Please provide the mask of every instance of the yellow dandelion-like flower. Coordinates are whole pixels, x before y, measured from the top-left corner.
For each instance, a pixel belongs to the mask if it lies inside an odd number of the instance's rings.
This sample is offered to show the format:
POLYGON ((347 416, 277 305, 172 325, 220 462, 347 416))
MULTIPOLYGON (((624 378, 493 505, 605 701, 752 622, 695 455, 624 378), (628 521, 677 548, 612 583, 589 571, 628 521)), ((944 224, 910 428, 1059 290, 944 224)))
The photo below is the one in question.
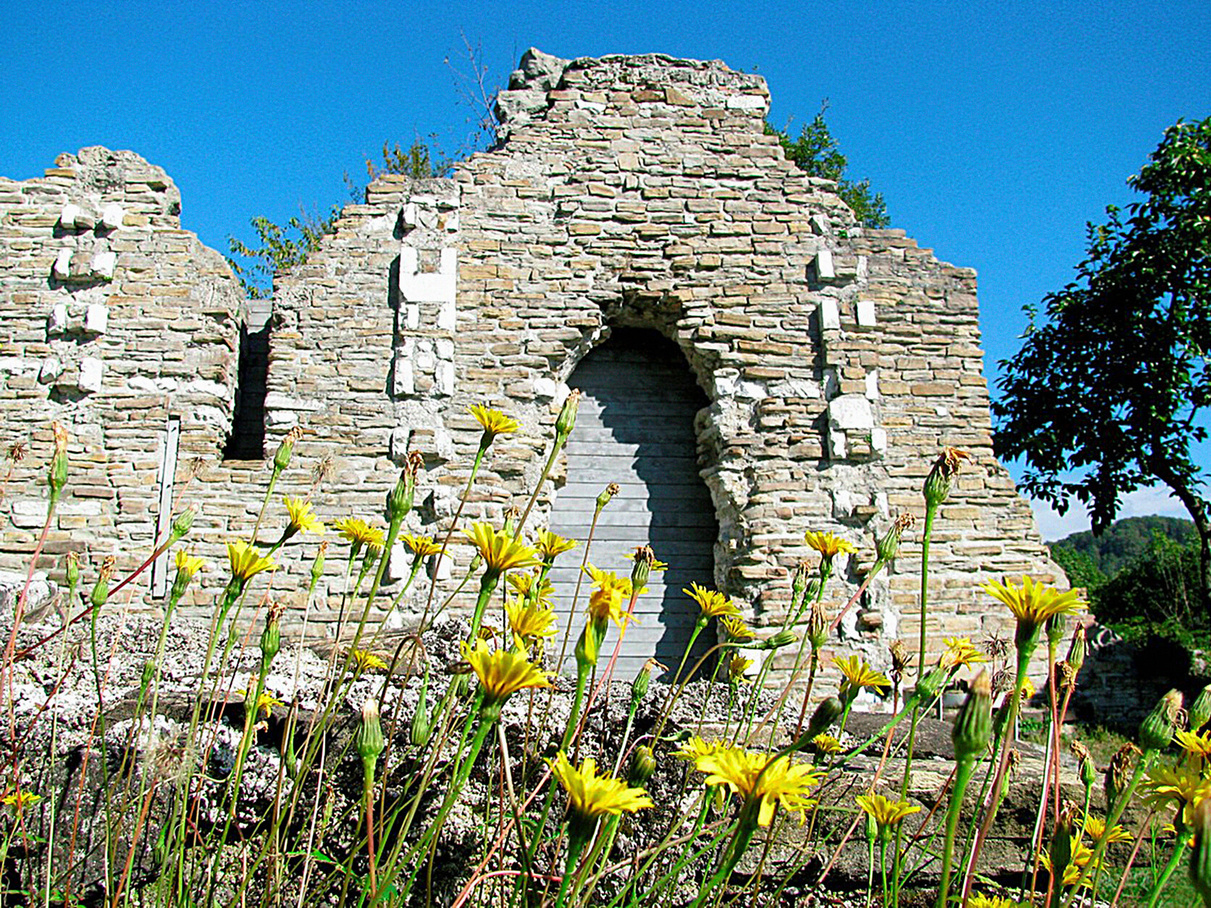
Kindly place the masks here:
POLYGON ((441 545, 428 535, 401 534, 399 538, 414 556, 423 558, 439 554, 441 550, 441 545))
POLYGON ((359 550, 364 547, 381 550, 385 542, 385 535, 383 530, 371 527, 366 521, 356 518, 346 518, 335 523, 334 528, 339 535, 359 550))
POLYGON ((1037 694, 1037 688, 1030 678, 1026 677, 1023 681, 1023 685, 1020 695, 1022 705, 1027 703, 1037 694))
POLYGON ((677 757, 695 762, 700 758, 724 749, 725 745, 718 742, 708 742, 696 735, 683 742, 675 753, 677 757))
POLYGON ((624 603, 628 605, 633 594, 630 578, 619 578, 612 572, 602 571, 588 564, 585 569, 593 580, 595 589, 591 595, 588 610, 589 614, 593 620, 599 621, 607 619, 614 620, 621 630, 625 621, 635 618, 624 609, 624 603))
POLYGON ((499 410, 486 407, 482 405, 474 405, 467 409, 474 416, 483 430, 483 439, 480 444, 486 447, 496 436, 510 434, 517 431, 519 427, 518 421, 506 415, 499 410))
POLYGON ((699 605, 702 618, 707 619, 714 617, 720 618, 729 616, 738 617, 741 613, 730 598, 720 592, 702 587, 691 581, 691 588, 681 590, 699 605))
MULTIPOLYGON (((260 716, 263 712, 264 718, 268 719, 272 714, 273 708, 286 705, 283 701, 275 697, 267 690, 262 690, 258 696, 254 711, 254 716, 260 716)), ((248 691, 245 689, 237 689, 236 693, 246 698, 248 697, 248 691)))
POLYGON ((965 637, 954 637, 945 639, 946 648, 940 660, 940 664, 946 669, 956 669, 988 661, 985 655, 971 643, 970 639, 965 637))
POLYGON ((825 558, 830 560, 840 553, 854 554, 858 552, 858 548, 852 543, 830 532, 823 533, 819 532, 807 531, 804 538, 807 545, 818 552, 825 558))
POLYGON ((306 500, 293 498, 286 496, 283 500, 288 513, 288 524, 287 531, 290 535, 309 532, 318 534, 323 533, 325 529, 324 525, 314 512, 312 503, 306 500))
POLYGON ((1028 576, 1023 576, 1021 585, 1017 585, 1008 580, 1003 582, 989 581, 983 589, 1008 607, 1017 620, 1020 629, 1028 635, 1038 630, 1046 621, 1055 616, 1073 614, 1086 608, 1086 604, 1075 590, 1061 592, 1034 581, 1028 576))
POLYGON ((967 908, 1026 908, 1027 903, 1014 900, 1005 897, 997 896, 987 896, 980 894, 972 894, 967 903, 967 908))
POLYGON ((0 798, 0 804, 22 810, 32 806, 43 800, 43 797, 25 789, 18 790, 13 788, 0 798))
POLYGON ((804 811, 816 803, 809 793, 824 776, 805 764, 792 764, 787 756, 774 759, 771 754, 751 752, 739 747, 721 747, 695 758, 695 767, 706 774, 707 785, 725 785, 732 792, 757 805, 758 814, 757 821, 759 826, 768 826, 778 805, 789 811, 799 813, 801 823, 804 818, 804 811))
POLYGON ((1084 833, 1088 835, 1094 843, 1099 843, 1104 837, 1109 844, 1133 841, 1131 834, 1123 828, 1122 824, 1117 824, 1107 831, 1104 819, 1091 815, 1086 815, 1083 820, 1082 828, 1084 833))
POLYGON ((841 742, 835 737, 826 733, 822 733, 817 735, 812 739, 811 743, 816 752, 831 756, 841 753, 843 749, 841 742))
POLYGON ((472 650, 464 641, 460 646, 464 658, 471 666, 484 692, 485 702, 491 704, 500 702, 521 689, 551 687, 550 677, 528 660, 525 654, 502 649, 489 651, 486 643, 481 637, 472 650))
MULTIPOLYGON (((1078 837, 1071 840, 1071 857, 1069 862, 1065 867, 1062 877, 1062 886, 1067 887, 1075 885, 1082 876, 1081 888, 1092 888, 1092 873, 1084 873, 1084 868, 1090 864, 1093 853, 1078 837)), ((1044 852, 1040 854, 1041 864, 1046 868, 1049 874, 1053 873, 1053 869, 1049 854, 1044 852)))
POLYGON ((573 767, 562 750, 549 764, 553 774, 567 793, 570 811, 586 819, 594 820, 604 815, 619 815, 624 812, 633 812, 655 805, 643 789, 630 787, 625 781, 606 775, 598 775, 595 759, 586 758, 579 768, 573 767))
POLYGON ((893 827, 907 817, 918 812, 922 809, 919 805, 913 805, 906 801, 898 800, 893 800, 881 794, 856 795, 856 801, 863 811, 874 819, 880 829, 893 827))
POLYGON ((261 556, 254 547, 243 541, 232 543, 228 542, 227 547, 231 570, 233 577, 245 582, 257 574, 269 570, 274 570, 277 566, 271 558, 261 556))
POLYGON ((1211 755, 1211 730, 1201 733, 1182 730, 1176 730, 1174 739, 1189 759, 1200 761, 1206 761, 1211 755))
POLYGON ((1141 787, 1144 792, 1144 801, 1160 810, 1172 803, 1180 809, 1183 824, 1190 827, 1194 808, 1211 794, 1211 781, 1204 778, 1200 770, 1187 764, 1176 767, 1154 767, 1146 775, 1141 787))
POLYGON ((351 665, 359 672, 374 670, 385 670, 389 665, 378 655, 368 650, 357 648, 352 648, 349 653, 351 665))
POLYGON ((542 638, 554 636, 557 632, 555 625, 556 617, 554 610, 541 604, 528 604, 523 596, 509 598, 505 607, 511 629, 517 640, 532 641, 542 638))
POLYGON ((494 530, 489 524, 480 522, 463 532, 476 545, 489 571, 499 574, 511 570, 533 567, 539 563, 534 548, 513 537, 511 533, 494 530))
POLYGON ((724 616, 719 620, 730 642, 743 642, 755 639, 755 633, 740 616, 724 616))
POLYGON ((863 688, 870 689, 881 695, 891 688, 891 681, 882 673, 874 670, 863 660, 855 654, 843 659, 834 658, 833 662, 843 676, 840 686, 841 698, 845 699, 847 695, 854 696, 863 688))
POLYGON ((733 655, 727 662, 728 681, 732 683, 738 683, 751 681, 744 675, 753 664, 753 660, 737 655, 733 655))
POLYGON ((563 537, 548 530, 540 530, 535 535, 535 547, 539 554, 544 560, 549 561, 562 554, 576 547, 577 542, 563 537))
POLYGON ((186 551, 182 549, 178 549, 175 555, 175 567, 178 572, 191 578, 204 569, 206 564, 202 558, 190 554, 186 551))
POLYGON ((513 572, 507 576, 507 582, 514 592, 526 599, 533 597, 538 603, 548 604, 553 591, 553 586, 549 579, 540 577, 540 571, 530 572, 513 572), (537 583, 538 589, 534 591, 537 583))

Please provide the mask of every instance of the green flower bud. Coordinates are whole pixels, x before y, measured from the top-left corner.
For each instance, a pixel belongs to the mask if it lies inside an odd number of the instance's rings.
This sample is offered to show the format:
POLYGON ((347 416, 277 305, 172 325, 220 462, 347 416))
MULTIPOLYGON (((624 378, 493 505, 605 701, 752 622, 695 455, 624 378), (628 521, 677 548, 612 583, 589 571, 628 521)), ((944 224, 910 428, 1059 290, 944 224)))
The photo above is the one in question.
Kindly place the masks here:
POLYGON ((313 591, 323 574, 325 564, 326 554, 328 544, 326 540, 320 543, 310 573, 310 587, 313 591))
POLYGON ((958 474, 962 461, 970 458, 969 453, 950 447, 945 447, 932 467, 923 487, 923 495, 928 509, 935 509, 948 498, 954 476, 958 474))
POLYGON ((789 612, 797 617, 805 596, 810 568, 809 564, 805 561, 799 563, 795 570, 792 580, 792 597, 789 612))
POLYGON ((416 708, 410 728, 410 740, 413 745, 419 748, 424 747, 430 739, 432 728, 432 723, 428 712, 427 697, 429 682, 429 672, 427 666, 426 668, 419 692, 416 708))
POLYGON ((115 568, 115 556, 108 556, 103 562, 95 584, 90 595, 90 604, 95 609, 99 609, 105 605, 108 599, 110 582, 115 568))
POLYGON ((385 748, 385 742, 381 726, 379 710, 376 701, 371 697, 364 702, 361 711, 361 720, 355 738, 355 747, 364 762, 371 766, 385 748))
POLYGON ((1046 632, 1050 647, 1057 648, 1062 640, 1067 630, 1067 616, 1061 612, 1049 618, 1045 623, 1046 632))
POLYGON ((952 731, 952 736, 957 762, 964 762, 972 760, 985 751, 992 737, 993 727, 991 709, 992 700, 990 679, 987 672, 981 671, 973 681, 964 702, 958 711, 952 731))
POLYGON ((632 590, 642 590, 646 585, 652 568, 658 561, 653 550, 649 544, 637 548, 634 553, 631 576, 632 590))
POLYGON ((1190 878, 1194 887, 1202 897, 1204 905, 1211 905, 1211 800, 1205 798, 1194 808, 1192 820, 1194 833, 1194 841, 1189 869, 1190 878))
POLYGON ((937 665, 919 679, 915 687, 913 696, 919 704, 929 704, 938 696, 950 671, 941 665, 937 665))
POLYGON ((817 736, 826 732, 839 718, 844 710, 844 706, 839 698, 835 696, 829 696, 818 705, 810 719, 806 731, 800 740, 804 747, 817 736))
POLYGON ((611 482, 607 486, 597 498, 595 503, 596 511, 599 512, 611 501, 613 497, 619 493, 620 487, 617 483, 611 482))
POLYGON ((776 650, 794 643, 798 640, 797 636, 791 629, 784 629, 758 644, 754 644, 749 648, 763 650, 776 650))
POLYGON ((1202 729, 1211 717, 1211 685, 1207 685, 1196 696, 1189 709, 1189 730, 1196 732, 1202 729))
POLYGON ((1141 724, 1139 732, 1140 745, 1145 752, 1162 750, 1170 744, 1177 729, 1177 720, 1181 710, 1183 697, 1178 690, 1170 690, 1157 704, 1141 724))
POLYGON ((145 690, 154 678, 157 666, 155 660, 147 660, 143 666, 141 678, 141 688, 145 690))
POLYGON ((77 587, 80 575, 79 564, 79 558, 76 552, 70 550, 65 557, 65 576, 69 589, 69 601, 74 599, 74 591, 77 587))
POLYGON ((1072 840, 1071 815, 1066 812, 1061 814, 1059 821, 1056 826, 1050 845, 1049 854, 1053 879, 1062 880, 1065 872, 1072 859, 1072 840))
MULTIPOLYGON (((1074 630, 1068 651, 1066 656, 1066 660, 1075 673, 1079 673, 1085 661, 1087 653, 1087 642, 1086 631, 1083 625, 1077 624, 1074 630)), ((1211 709, 1211 698, 1208 703, 1211 709)))
POLYGON ((405 467, 401 472, 400 478, 388 497, 386 510, 388 522, 394 523, 401 521, 411 511, 415 490, 416 474, 405 467))
POLYGON ((879 831, 879 826, 874 816, 869 813, 865 813, 865 822, 864 833, 868 846, 873 846, 878 839, 879 831))
POLYGON ((828 640, 829 623, 823 607, 819 600, 812 603, 806 631, 807 638, 814 650, 820 650, 828 640))
POLYGON ((281 642, 280 620, 285 608, 284 603, 274 602, 269 605, 266 615, 265 625, 260 640, 262 676, 267 672, 273 660, 280 650, 281 642))
POLYGON ((654 773, 657 767, 657 762, 652 748, 646 745, 642 745, 635 749, 627 781, 631 787, 642 787, 654 773))
POLYGON ((68 436, 66 428, 58 422, 52 422, 52 429, 54 440, 54 449, 49 468, 47 478, 51 501, 56 502, 67 481, 68 462, 67 454, 68 436))
POLYGON ((895 558, 901 545, 903 532, 915 524, 915 517, 910 513, 905 513, 898 516, 886 533, 876 542, 876 556, 879 563, 887 564, 895 558))
POLYGON ((631 705, 636 708, 646 695, 649 688, 654 659, 648 659, 641 667, 633 681, 631 687, 631 705))
POLYGON ((192 527, 200 509, 197 504, 189 504, 176 518, 172 524, 168 543, 170 547, 186 535, 192 527))
POLYGON ((275 472, 282 472, 287 468, 291 459, 294 446, 303 433, 301 427, 295 426, 288 431, 283 438, 274 456, 273 465, 275 472))
POLYGON ((556 421, 555 427, 557 439, 562 442, 567 439, 574 427, 577 415, 581 391, 573 388, 565 400, 556 421))

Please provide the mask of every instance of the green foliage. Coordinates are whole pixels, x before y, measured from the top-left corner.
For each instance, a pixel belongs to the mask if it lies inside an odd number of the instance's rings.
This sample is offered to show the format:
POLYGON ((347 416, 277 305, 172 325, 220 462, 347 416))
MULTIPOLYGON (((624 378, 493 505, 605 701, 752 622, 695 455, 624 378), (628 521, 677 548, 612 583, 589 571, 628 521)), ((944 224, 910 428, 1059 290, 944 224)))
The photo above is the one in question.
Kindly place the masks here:
POLYGON ((1118 519, 1100 535, 1085 531, 1072 534, 1051 545, 1053 557, 1068 571, 1067 564, 1059 559, 1069 556, 1060 554, 1064 552, 1076 553, 1089 559, 1093 567, 1102 578, 1113 575, 1153 549, 1157 535, 1178 543, 1187 544, 1196 538, 1194 526, 1190 521, 1177 517, 1145 516, 1118 519))
POLYGON ((1089 225, 1087 258, 1078 267, 1078 280, 1046 298, 1044 318, 1036 323, 1036 311, 1019 353, 1002 364, 1001 399, 993 404, 996 450, 1004 459, 1024 458, 1029 468, 1021 484, 1028 493, 1052 504, 1062 513, 1072 496, 1089 505, 1095 533, 1113 523, 1123 494, 1157 479, 1169 487, 1189 511, 1200 533, 1204 598, 1211 559, 1211 531, 1202 484, 1205 476, 1190 447, 1207 438, 1205 409, 1211 401, 1211 378, 1205 353, 1211 348, 1211 118, 1194 123, 1180 122, 1169 128, 1147 165, 1127 183, 1146 197, 1123 212, 1111 205, 1105 225, 1089 225))
POLYGON ((828 104, 826 99, 813 120, 802 129, 797 139, 792 139, 787 131, 777 129, 766 123, 767 134, 777 135, 786 157, 810 176, 836 181, 838 194, 854 212, 858 222, 867 227, 886 227, 890 222, 882 193, 872 194, 868 178, 855 183, 846 177, 847 159, 832 136, 824 117, 828 104))
POLYGON ((1092 558, 1083 552, 1061 546, 1052 545, 1051 550, 1052 558, 1063 570, 1071 587, 1084 588, 1090 591, 1094 590, 1104 582, 1106 578, 1092 558))
MULTIPOLYGON (((262 299, 272 297, 274 278, 304 263, 326 235, 332 233, 340 210, 339 206, 333 206, 326 216, 305 215, 291 218, 283 226, 263 217, 253 217, 250 222, 258 240, 251 246, 234 237, 229 237, 229 263, 249 298, 262 299)), ((402 174, 414 179, 432 178, 447 167, 446 163, 436 164, 430 147, 416 139, 408 149, 383 143, 381 164, 371 159, 366 160, 367 177, 371 182, 384 174, 402 174)), ((365 184, 359 185, 346 177, 352 197, 356 200, 364 194, 365 184)))

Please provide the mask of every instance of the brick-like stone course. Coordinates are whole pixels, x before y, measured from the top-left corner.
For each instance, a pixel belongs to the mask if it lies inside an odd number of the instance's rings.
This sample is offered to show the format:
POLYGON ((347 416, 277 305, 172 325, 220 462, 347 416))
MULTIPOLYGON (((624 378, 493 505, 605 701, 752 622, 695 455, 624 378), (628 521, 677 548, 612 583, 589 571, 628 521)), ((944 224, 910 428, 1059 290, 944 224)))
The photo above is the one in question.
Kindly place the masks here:
MULTIPOLYGON (((521 419, 523 431, 493 444, 463 517, 500 522, 507 507, 524 505, 546 459, 554 418, 573 368, 615 325, 654 328, 675 342, 711 403, 697 418, 698 458, 720 525, 714 582, 736 598, 759 626, 780 621, 808 529, 837 531, 868 552, 898 512, 922 512, 921 483, 943 444, 973 454, 937 522, 931 554, 931 638, 1005 632, 1006 617, 979 588, 987 577, 1023 573, 1062 582, 1012 481, 992 454, 974 271, 942 263, 899 230, 863 229, 827 181, 804 176, 763 129, 769 98, 764 78, 704 62, 648 55, 562 61, 531 51, 499 100, 502 143, 456 165, 450 178, 416 181, 388 174, 367 188, 365 204, 347 206, 317 252, 275 287, 266 411, 266 452, 295 424, 306 430, 280 494, 311 494, 322 518, 377 517, 409 449, 422 452, 426 466, 407 531, 442 535, 459 502, 481 434, 467 406, 484 402, 521 419)), ((203 505, 196 550, 221 563, 223 540, 250 533, 268 474, 262 465, 219 460, 231 422, 242 298, 222 258, 179 227, 179 195, 165 173, 128 152, 85 149, 35 181, 0 181, 3 330, 0 364, 6 439, 31 438, 36 456, 17 466, 5 497, 0 563, 16 568, 32 547, 43 513, 30 496, 54 417, 72 429, 72 493, 51 532, 49 555, 74 546, 94 560, 113 551, 132 567, 150 546, 158 512, 157 450, 170 417, 181 420, 175 497, 203 505)), ((843 625, 845 645, 886 666, 888 638, 916 636, 919 537, 911 534, 892 572, 880 578, 843 625)), ((343 547, 335 546, 307 621, 315 628, 335 619, 344 581, 343 547)), ((302 536, 304 553, 272 581, 300 623, 312 544, 302 536)), ((406 623, 420 615, 428 585, 420 582, 393 615, 372 614, 372 622, 406 623)), ((472 551, 459 543, 437 597, 454 590, 472 551)), ((835 579, 825 598, 835 609, 853 587, 835 579)), ((531 521, 542 525, 555 490, 548 484, 531 521)), ((862 557, 852 559, 842 579, 856 583, 862 557)), ((283 524, 275 504, 267 538, 283 524)))

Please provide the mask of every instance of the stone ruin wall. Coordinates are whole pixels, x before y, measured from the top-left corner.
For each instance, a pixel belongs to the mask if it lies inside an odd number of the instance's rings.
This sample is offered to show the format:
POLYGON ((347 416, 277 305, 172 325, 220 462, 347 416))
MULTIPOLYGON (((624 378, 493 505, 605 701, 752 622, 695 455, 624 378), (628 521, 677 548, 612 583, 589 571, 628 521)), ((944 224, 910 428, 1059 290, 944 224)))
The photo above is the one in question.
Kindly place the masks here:
MULTIPOLYGON (((697 421, 699 460, 720 524, 714 582, 738 600, 756 625, 778 623, 789 598, 789 575, 810 553, 801 541, 805 529, 838 531, 868 553, 897 512, 922 513, 920 486, 942 444, 965 448, 975 456, 938 516, 931 553, 931 639, 1007 631, 1006 616, 978 588, 988 577, 1026 572, 1049 582, 1064 579, 1041 543, 1029 509, 992 453, 973 270, 944 265, 898 230, 861 229, 828 182, 804 176, 763 129, 769 94, 763 78, 707 63, 651 55, 562 61, 529 51, 500 101, 503 142, 457 165, 451 178, 420 181, 385 175, 368 187, 365 204, 347 206, 320 250, 275 288, 265 425, 268 455, 294 424, 307 431, 275 496, 313 493, 317 512, 328 522, 350 515, 377 521, 408 449, 426 457, 415 508, 404 531, 440 534, 455 509, 481 434, 466 407, 485 402, 520 418, 524 430, 493 445, 463 517, 500 522, 507 507, 523 504, 541 469, 567 379, 581 358, 617 326, 652 327, 677 343, 711 403, 697 421)), ((28 182, 0 181, 2 441, 32 440, 30 456, 15 468, 0 508, 0 568, 23 569, 46 511, 41 484, 52 418, 67 423, 72 435, 70 487, 39 566, 55 575, 68 547, 93 564, 116 553, 120 571, 135 567, 149 551, 163 501, 201 504, 194 548, 217 566, 192 602, 205 609, 224 578, 222 542, 251 532, 269 473, 262 463, 220 460, 232 417, 243 297, 222 258, 179 227, 179 194, 164 172, 129 153, 89 148, 28 182), (176 459, 160 454, 174 442, 169 420, 180 420, 176 459)), ((884 666, 889 637, 916 638, 920 529, 909 534, 896 564, 843 626, 846 645, 884 666)), ((306 541, 271 583, 298 625, 314 543, 306 541)), ((335 619, 343 580, 343 546, 334 546, 308 620, 312 634, 335 619)), ((420 583, 396 613, 372 619, 404 626, 422 611, 426 584, 420 583)), ((441 592, 452 590, 472 552, 458 544, 441 592)), ((825 600, 836 609, 851 588, 834 581, 825 600)), ((261 538, 275 537, 284 517, 275 505, 261 538)), ((540 525, 551 503, 548 486, 532 523, 540 525)), ((144 583, 138 601, 157 601, 144 583)), ((391 574, 405 573, 401 552, 391 574)))

